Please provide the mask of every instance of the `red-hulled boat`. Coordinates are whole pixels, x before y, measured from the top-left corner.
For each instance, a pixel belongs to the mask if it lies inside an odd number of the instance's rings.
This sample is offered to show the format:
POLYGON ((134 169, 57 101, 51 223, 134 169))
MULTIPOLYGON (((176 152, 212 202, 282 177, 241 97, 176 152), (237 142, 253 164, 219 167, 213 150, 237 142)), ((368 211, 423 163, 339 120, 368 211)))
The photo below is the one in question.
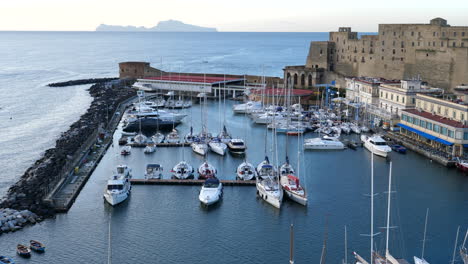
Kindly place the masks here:
POLYGON ((468 162, 467 160, 463 160, 457 159, 456 166, 459 170, 463 172, 468 173, 468 162))

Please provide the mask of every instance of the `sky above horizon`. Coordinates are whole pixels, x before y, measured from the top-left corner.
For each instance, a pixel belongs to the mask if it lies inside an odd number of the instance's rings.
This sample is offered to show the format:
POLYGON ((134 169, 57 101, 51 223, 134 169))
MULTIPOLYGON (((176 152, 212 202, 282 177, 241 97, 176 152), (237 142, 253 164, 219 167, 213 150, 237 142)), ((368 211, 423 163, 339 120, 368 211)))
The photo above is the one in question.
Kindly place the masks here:
POLYGON ((468 0, 449 0, 445 1, 425 0, 395 0, 391 1, 359 0, 354 1, 344 0, 327 1, 299 0, 284 1, 246 0, 227 1, 223 0, 164 0, 135 0, 129 1, 115 0, 4 0, 0 2, 0 30, 92 31, 100 24, 117 25, 127 25, 151 27, 156 25, 160 21, 171 19, 178 20, 190 24, 208 27, 214 27, 221 31, 314 32, 325 32, 335 30, 340 26, 351 26, 354 31, 367 32, 377 32, 377 24, 388 23, 428 23, 433 17, 443 17, 453 26, 468 26, 468 0))

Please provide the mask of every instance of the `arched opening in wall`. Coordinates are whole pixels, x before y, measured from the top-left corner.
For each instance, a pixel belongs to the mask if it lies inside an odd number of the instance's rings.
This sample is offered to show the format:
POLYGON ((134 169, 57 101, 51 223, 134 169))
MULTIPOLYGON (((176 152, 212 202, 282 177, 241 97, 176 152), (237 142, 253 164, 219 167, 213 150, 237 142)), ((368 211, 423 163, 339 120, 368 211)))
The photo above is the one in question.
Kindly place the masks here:
POLYGON ((315 68, 318 68, 318 65, 315 65, 315 68))
POLYGON ((296 74, 294 74, 294 83, 293 81, 294 85, 297 85, 298 79, 298 75, 296 74))
POLYGON ((305 75, 303 74, 301 74, 301 86, 304 87, 305 85, 305 75))
POLYGON ((308 86, 311 87, 312 87, 312 76, 310 73, 308 76, 308 86))
POLYGON ((291 80, 291 74, 288 72, 286 76, 286 78, 285 83, 286 81, 289 85, 289 80, 291 80))

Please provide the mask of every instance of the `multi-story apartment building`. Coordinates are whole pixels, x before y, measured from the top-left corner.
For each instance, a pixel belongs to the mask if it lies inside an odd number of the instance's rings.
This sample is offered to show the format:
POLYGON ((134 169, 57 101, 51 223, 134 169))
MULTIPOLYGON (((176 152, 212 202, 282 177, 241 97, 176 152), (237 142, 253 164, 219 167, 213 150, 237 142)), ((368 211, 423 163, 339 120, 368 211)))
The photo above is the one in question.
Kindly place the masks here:
POLYGON ((416 94, 416 107, 412 109, 401 110, 401 122, 398 124, 401 128, 401 132, 419 142, 430 145, 435 148, 442 150, 454 156, 461 156, 466 151, 463 149, 468 148, 468 99, 465 95, 461 98, 453 95, 437 96, 426 94, 416 94))

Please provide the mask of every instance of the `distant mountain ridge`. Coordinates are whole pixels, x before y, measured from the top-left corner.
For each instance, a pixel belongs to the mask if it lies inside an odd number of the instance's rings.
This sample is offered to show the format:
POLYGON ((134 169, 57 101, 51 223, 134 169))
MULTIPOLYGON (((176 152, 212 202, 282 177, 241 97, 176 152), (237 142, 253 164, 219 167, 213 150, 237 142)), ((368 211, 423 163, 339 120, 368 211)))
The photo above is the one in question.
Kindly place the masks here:
POLYGON ((203 27, 194 25, 186 24, 180 21, 174 20, 168 20, 166 21, 160 21, 156 26, 148 28, 141 26, 142 27, 130 26, 109 25, 103 24, 99 25, 96 29, 96 31, 147 31, 170 32, 217 32, 217 28, 203 27))

